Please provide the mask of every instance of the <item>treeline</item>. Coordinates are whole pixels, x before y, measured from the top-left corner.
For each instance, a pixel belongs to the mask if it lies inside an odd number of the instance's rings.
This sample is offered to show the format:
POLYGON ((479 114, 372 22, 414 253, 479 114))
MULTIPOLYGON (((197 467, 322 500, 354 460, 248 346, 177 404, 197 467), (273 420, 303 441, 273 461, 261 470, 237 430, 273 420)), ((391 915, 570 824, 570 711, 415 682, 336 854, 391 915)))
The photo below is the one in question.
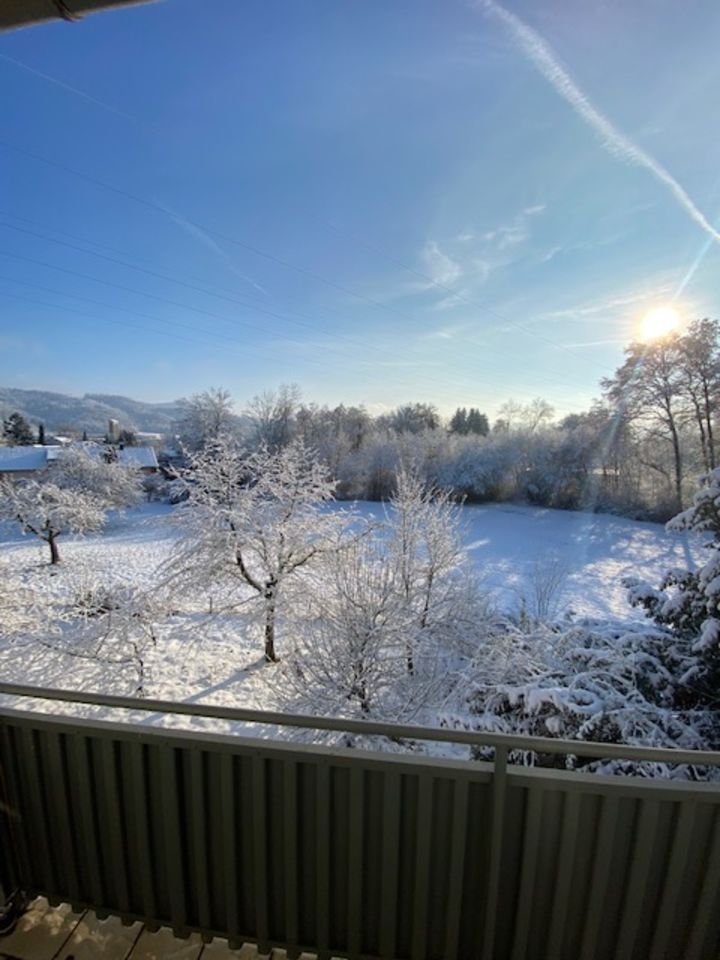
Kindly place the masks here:
POLYGON ((556 419, 552 406, 540 397, 528 404, 506 401, 493 425, 477 407, 461 407, 445 422, 431 403, 410 403, 374 418, 362 407, 340 405, 333 408, 304 403, 297 387, 287 386, 255 397, 239 417, 234 415, 229 393, 215 389, 191 398, 179 430, 183 442, 192 450, 225 432, 239 432, 247 444, 279 449, 298 437, 315 450, 337 480, 338 498, 384 500, 392 496, 398 469, 408 468, 457 497, 477 502, 522 499, 541 506, 605 511, 641 518, 665 520, 688 502, 699 475, 713 468, 718 460, 716 419, 720 405, 720 321, 703 319, 691 322, 683 333, 668 334, 649 343, 633 342, 626 349, 626 362, 600 384, 602 394, 590 410, 556 419))

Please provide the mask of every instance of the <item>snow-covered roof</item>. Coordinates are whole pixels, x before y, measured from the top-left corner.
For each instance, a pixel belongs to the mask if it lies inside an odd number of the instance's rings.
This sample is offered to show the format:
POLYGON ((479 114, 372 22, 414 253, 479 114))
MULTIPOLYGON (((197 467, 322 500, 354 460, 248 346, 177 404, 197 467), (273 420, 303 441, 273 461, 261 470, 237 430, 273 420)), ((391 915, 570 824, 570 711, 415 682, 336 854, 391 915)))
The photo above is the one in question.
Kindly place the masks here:
MULTIPOLYGON (((30 445, 26 446, 0 446, 0 473, 9 472, 33 471, 42 469, 57 458, 61 452, 68 448, 58 445, 30 445)), ((148 468, 159 468, 155 450, 151 447, 125 447, 117 451, 119 463, 139 469, 148 468)), ((80 445, 92 456, 101 456, 106 448, 97 444, 84 443, 80 445)))
POLYGON ((44 468, 46 464, 46 451, 50 448, 40 445, 22 445, 18 446, 0 446, 0 472, 9 472, 30 471, 44 468))
POLYGON ((118 450, 118 461, 122 464, 128 466, 133 466, 139 468, 158 468, 158 463, 155 451, 152 447, 125 447, 118 450))

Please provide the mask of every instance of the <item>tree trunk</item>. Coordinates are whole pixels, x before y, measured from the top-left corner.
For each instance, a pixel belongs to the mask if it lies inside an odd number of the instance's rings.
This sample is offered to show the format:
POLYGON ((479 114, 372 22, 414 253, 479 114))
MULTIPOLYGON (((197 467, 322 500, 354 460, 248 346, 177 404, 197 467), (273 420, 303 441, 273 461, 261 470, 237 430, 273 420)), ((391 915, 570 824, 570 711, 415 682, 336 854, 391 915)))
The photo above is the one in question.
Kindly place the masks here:
POLYGON ((55 533, 48 533, 47 540, 50 549, 51 559, 51 565, 57 564, 60 560, 59 551, 57 545, 55 533))
POLYGON ((711 468, 711 461, 708 441, 706 435, 704 416, 699 404, 693 401, 700 440, 704 468, 707 473, 711 468))
POLYGON ((674 421, 670 421, 674 461, 674 484, 678 510, 682 510, 682 463, 679 439, 677 430, 674 421))
POLYGON ((264 596, 265 600, 264 657, 267 662, 277 662, 278 658, 275 649, 275 606, 276 602, 275 593, 275 583, 266 584, 264 596))
POLYGON ((434 579, 434 573, 429 570, 427 581, 423 607, 420 624, 423 629, 427 628, 428 621, 431 597, 434 579))
POLYGON ((706 425, 707 444, 710 464, 710 468, 714 469, 716 465, 714 443, 714 439, 712 421, 712 406, 707 381, 704 385, 704 413, 706 425))
POLYGON ((406 640, 405 644, 406 652, 406 662, 407 670, 409 674, 414 674, 414 663, 413 646, 410 641, 406 640))

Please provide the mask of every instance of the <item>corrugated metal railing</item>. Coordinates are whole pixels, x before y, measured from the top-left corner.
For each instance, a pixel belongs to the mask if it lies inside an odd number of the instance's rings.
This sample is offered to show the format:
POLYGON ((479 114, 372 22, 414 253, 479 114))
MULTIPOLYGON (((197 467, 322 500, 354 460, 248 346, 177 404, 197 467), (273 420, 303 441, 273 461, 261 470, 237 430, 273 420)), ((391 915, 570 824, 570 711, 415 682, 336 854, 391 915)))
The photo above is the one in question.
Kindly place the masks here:
POLYGON ((515 960, 716 960, 720 952, 720 785, 604 776, 507 765, 510 749, 718 766, 720 753, 647 749, 354 721, 339 721, 211 706, 47 690, 0 683, 0 693, 112 707, 495 747, 495 763, 472 763, 319 746, 35 712, 25 704, 0 707, 0 884, 131 920, 229 938, 232 946, 255 941, 262 953, 277 945, 295 957, 303 950, 323 957, 515 960))

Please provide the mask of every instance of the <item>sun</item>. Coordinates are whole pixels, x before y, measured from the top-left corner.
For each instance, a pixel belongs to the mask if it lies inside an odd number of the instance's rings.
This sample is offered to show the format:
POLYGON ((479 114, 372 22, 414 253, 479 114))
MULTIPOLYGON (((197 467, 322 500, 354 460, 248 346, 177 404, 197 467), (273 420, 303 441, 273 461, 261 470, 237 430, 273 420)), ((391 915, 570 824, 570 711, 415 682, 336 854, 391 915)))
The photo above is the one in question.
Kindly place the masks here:
POLYGON ((672 306, 666 305, 653 308, 644 315, 641 325, 641 339, 646 342, 659 339, 677 330, 681 324, 681 317, 678 311, 672 306))

